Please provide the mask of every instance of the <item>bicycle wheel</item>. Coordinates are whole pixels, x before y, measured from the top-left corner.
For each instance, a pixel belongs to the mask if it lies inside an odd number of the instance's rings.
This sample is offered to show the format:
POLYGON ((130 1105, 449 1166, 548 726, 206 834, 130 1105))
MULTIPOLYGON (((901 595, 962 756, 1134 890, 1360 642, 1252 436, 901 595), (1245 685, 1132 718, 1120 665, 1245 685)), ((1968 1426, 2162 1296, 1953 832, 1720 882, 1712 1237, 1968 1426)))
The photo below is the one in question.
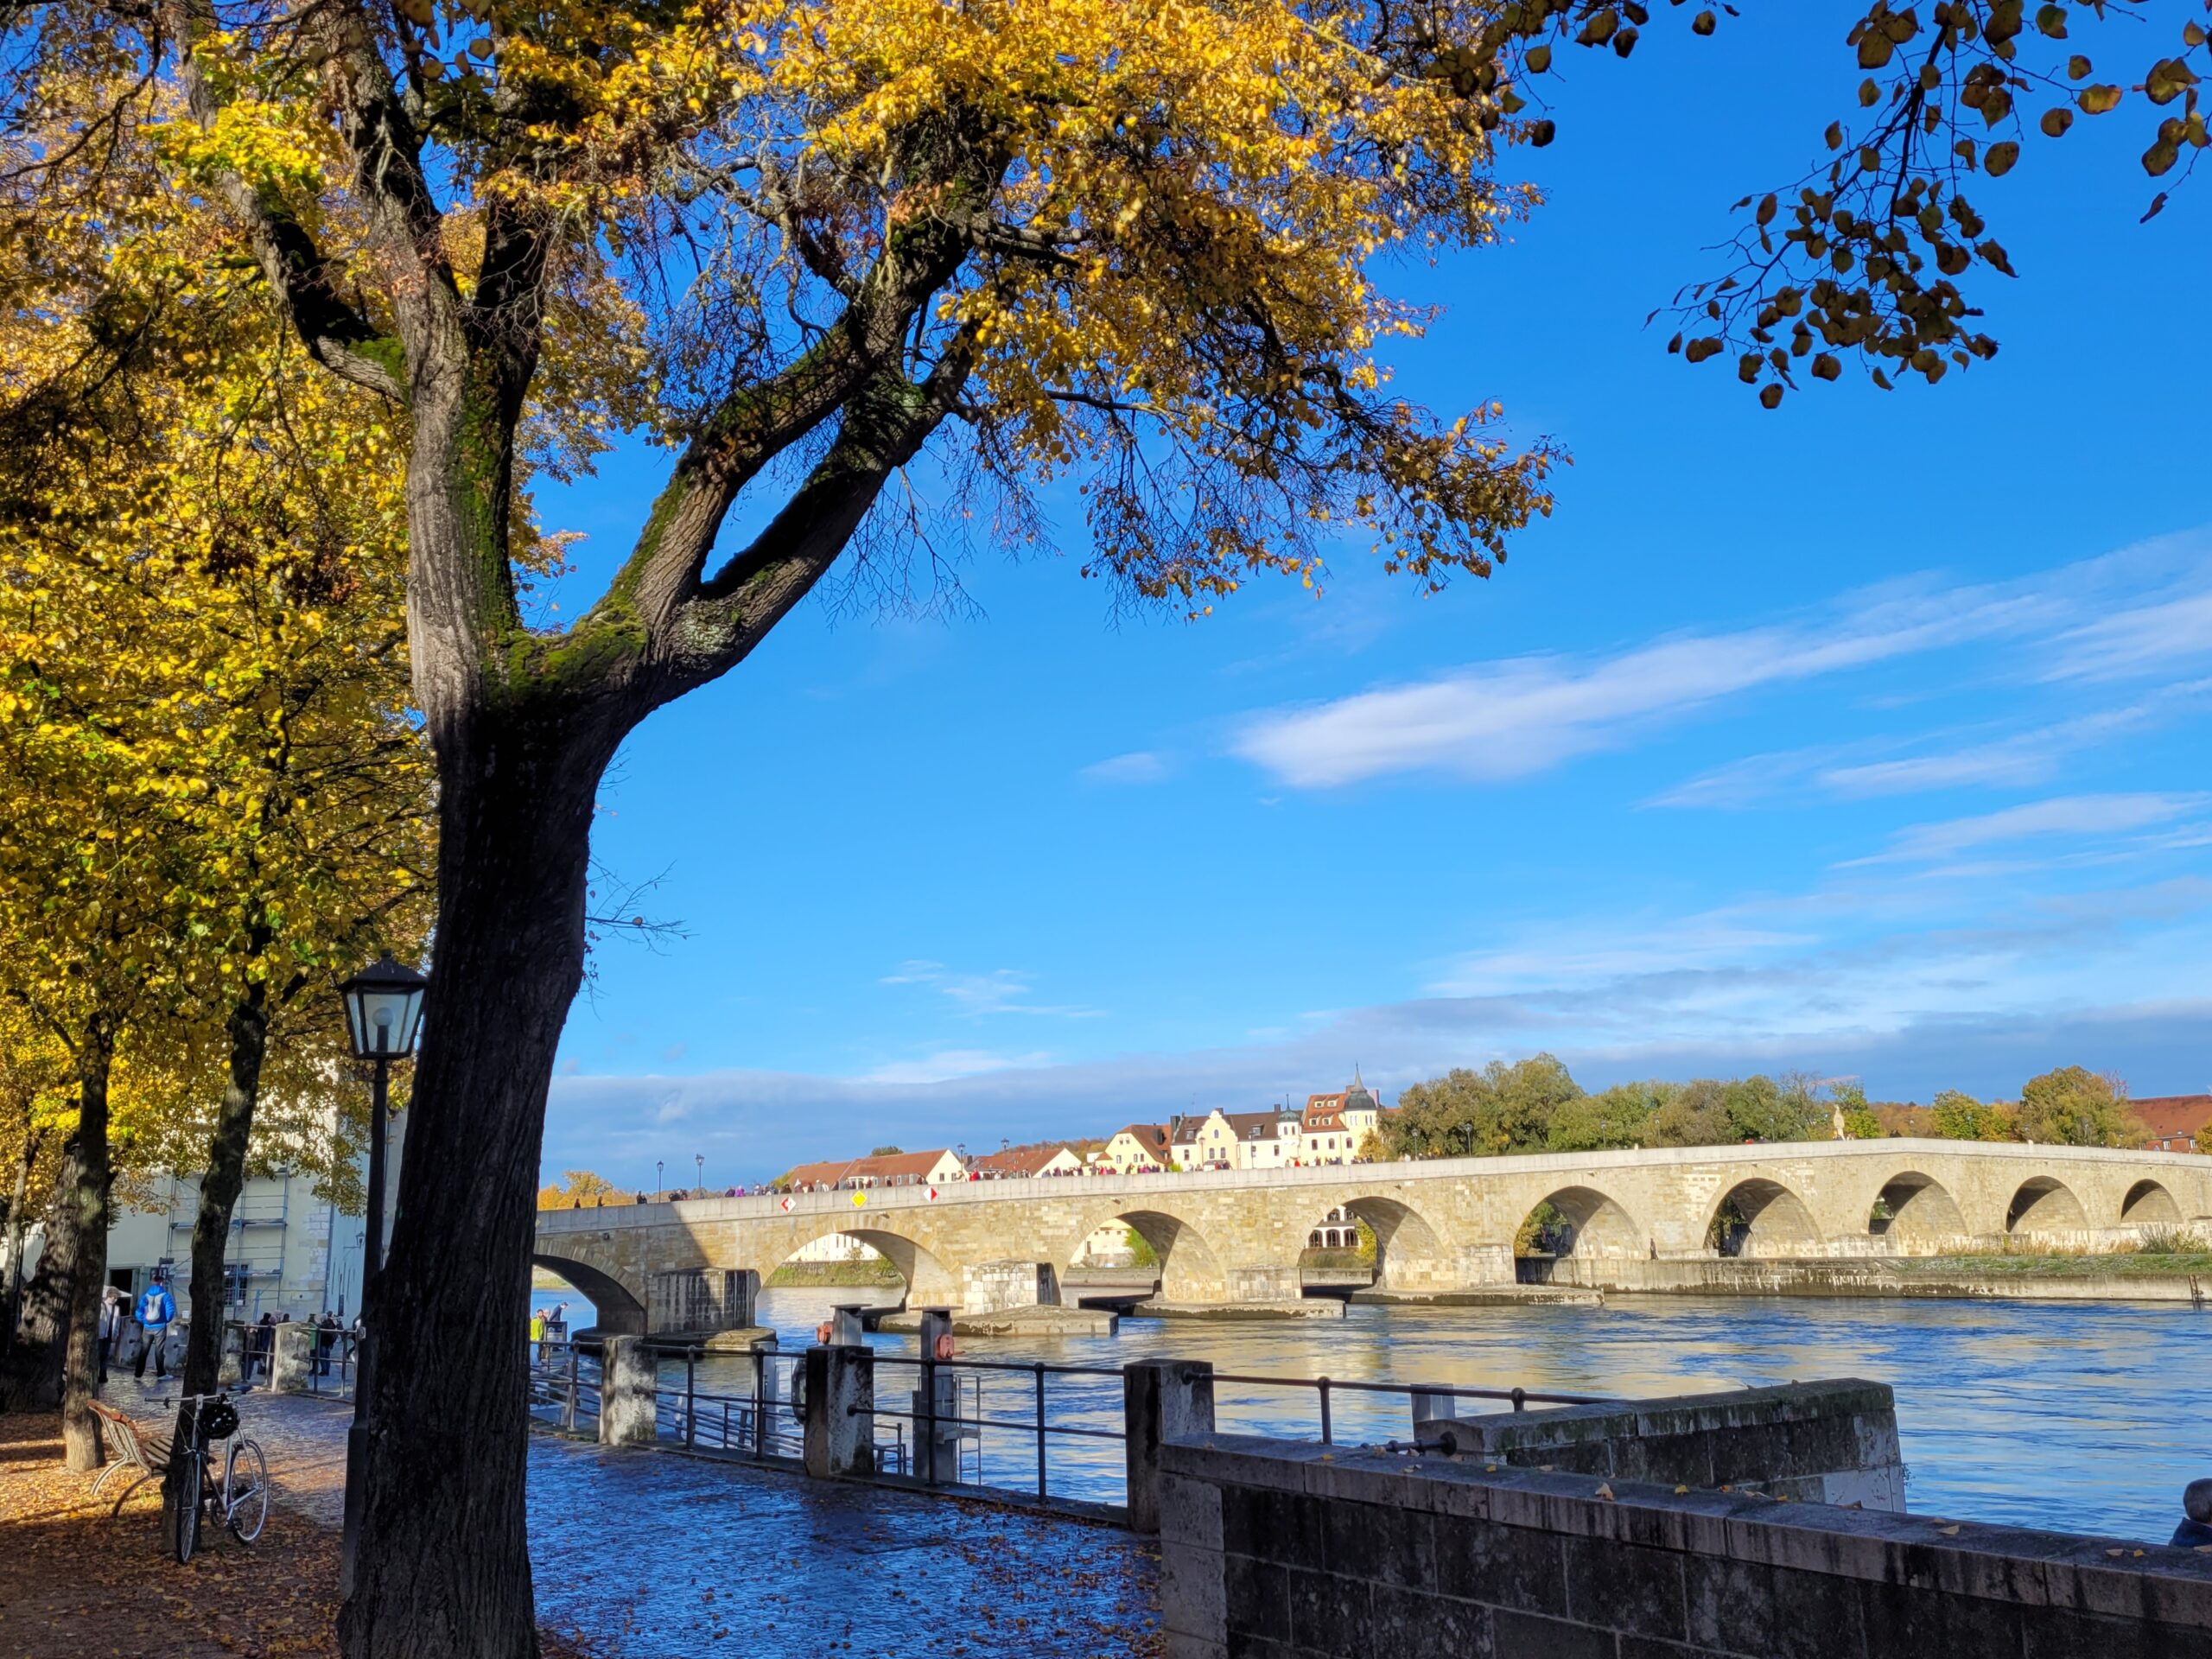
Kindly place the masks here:
POLYGON ((203 1460, 195 1449, 186 1449, 187 1463, 182 1473, 175 1518, 175 1556, 180 1565, 188 1564, 196 1546, 201 1510, 203 1481, 203 1460))
POLYGON ((224 1505, 229 1530, 242 1542, 251 1543, 260 1535, 268 1516, 270 1492, 265 1459, 257 1441, 243 1438, 232 1440, 226 1456, 224 1482, 224 1505))

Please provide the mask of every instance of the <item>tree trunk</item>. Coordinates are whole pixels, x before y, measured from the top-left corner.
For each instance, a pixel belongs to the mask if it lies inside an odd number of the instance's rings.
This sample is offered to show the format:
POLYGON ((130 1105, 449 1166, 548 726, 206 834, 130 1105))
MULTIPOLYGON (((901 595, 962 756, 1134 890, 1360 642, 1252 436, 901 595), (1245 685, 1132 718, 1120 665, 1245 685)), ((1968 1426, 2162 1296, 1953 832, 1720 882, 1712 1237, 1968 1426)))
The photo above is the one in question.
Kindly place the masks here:
MULTIPOLYGON (((213 1392, 217 1385, 228 1301, 226 1294, 226 1255, 232 1211, 240 1192, 268 1039, 269 1020, 266 982, 255 981, 232 1008, 228 1020, 229 1077, 222 1095, 202 1180, 191 1248, 189 1319, 175 1442, 184 1445, 190 1427, 182 1396, 213 1392)), ((164 1525, 174 1529, 182 1475, 182 1463, 175 1463, 163 1482, 164 1525)))
MULTIPOLYGON (((62 1337, 67 1326, 70 1294, 68 1274, 50 1249, 43 1249, 37 1270, 22 1288, 11 1343, 4 1367, 0 1367, 0 1411, 51 1412, 60 1406, 61 1384, 62 1337)), ((50 1240, 59 1230, 67 1195, 58 1181, 46 1216, 46 1237, 50 1240)))
POLYGON ((65 1143, 59 1185, 61 1198, 45 1247, 68 1292, 68 1310, 63 1346, 61 1399, 66 1466, 78 1472, 95 1471, 104 1461, 98 1420, 90 1408, 98 1384, 99 1311, 105 1279, 111 1172, 108 1138, 108 1090, 115 1038, 104 1021, 95 1020, 87 1029, 77 1056, 79 1107, 78 1123, 65 1143))
MULTIPOLYGON (((29 1174, 43 1146, 44 1129, 26 1126, 23 1148, 16 1166, 7 1213, 4 1281, 0 1282, 0 1367, 3 1367, 15 1345, 21 1302, 22 1257, 26 1243, 26 1211, 29 1174)), ((6 1409, 4 1377, 0 1377, 0 1410, 6 1409)))
POLYGON ((346 1659, 531 1659, 537 1649, 525 1523, 527 1298, 544 1106, 557 1042, 582 972, 589 829, 597 786, 613 741, 579 740, 550 721, 534 727, 510 715, 485 713, 448 726, 441 741, 441 840, 435 956, 399 1175, 397 1212, 388 1261, 365 1296, 367 1435, 360 1527, 339 1629, 346 1659))

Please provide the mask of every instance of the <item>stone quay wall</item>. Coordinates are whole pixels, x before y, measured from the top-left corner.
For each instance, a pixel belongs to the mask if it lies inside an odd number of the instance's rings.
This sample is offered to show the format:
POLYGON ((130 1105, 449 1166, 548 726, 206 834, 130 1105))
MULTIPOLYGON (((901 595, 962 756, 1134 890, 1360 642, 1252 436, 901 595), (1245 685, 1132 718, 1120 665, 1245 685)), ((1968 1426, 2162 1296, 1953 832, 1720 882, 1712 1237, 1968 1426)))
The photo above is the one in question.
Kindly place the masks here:
POLYGON ((1892 1389, 1884 1383, 1843 1379, 1711 1394, 1459 1418, 1433 1414, 1416 1422, 1419 1440, 1478 1462, 1712 1489, 1727 1488, 1798 1501, 1901 1511, 1905 1508, 1904 1478, 1892 1389))
POLYGON ((1170 1659, 2212 1659, 2212 1555, 2120 1540, 2076 1536, 1536 1470, 1217 1435, 1160 1448, 1161 1586, 1170 1659))

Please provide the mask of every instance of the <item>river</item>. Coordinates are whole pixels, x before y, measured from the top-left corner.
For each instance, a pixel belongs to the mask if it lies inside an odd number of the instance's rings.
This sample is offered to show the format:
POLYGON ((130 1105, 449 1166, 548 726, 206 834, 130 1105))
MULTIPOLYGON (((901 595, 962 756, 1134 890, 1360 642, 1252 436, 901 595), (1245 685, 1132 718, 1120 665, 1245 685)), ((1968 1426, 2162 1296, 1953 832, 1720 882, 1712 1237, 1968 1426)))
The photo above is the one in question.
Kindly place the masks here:
MULTIPOLYGON (((1543 1306, 1436 1310, 1353 1306, 1344 1319, 1245 1323, 1125 1319, 1114 1338, 963 1338, 963 1357, 1109 1367, 1154 1355, 1207 1358, 1221 1371, 1273 1376, 1438 1383, 1637 1397, 1850 1376, 1893 1387, 1913 1511, 2164 1542, 2178 1517, 2181 1487, 2212 1471, 2212 1315, 2175 1305, 1649 1296, 1618 1298, 1602 1307, 1543 1306)), ((1217 1422, 1224 1430, 1316 1435, 1313 1394, 1224 1384, 1217 1391, 1217 1422)), ((1050 1490, 1058 1495, 1118 1500, 1122 1484, 1117 1443, 1052 1437, 1048 1446, 1050 1490)), ((834 1302, 895 1300, 895 1291, 791 1290, 764 1293, 759 1312, 788 1350, 804 1346, 834 1302)), ((1073 1377, 1047 1382, 1051 1421, 1118 1429, 1121 1391, 1111 1379, 1073 1377)), ((1335 1438, 1350 1443, 1407 1438, 1404 1400, 1341 1393, 1333 1402, 1335 1438)), ((1027 1490, 1034 1480, 1034 1439, 1027 1433, 992 1429, 982 1436, 982 1476, 994 1484, 1027 1490)), ((1028 1421, 1034 1407, 1030 1377, 987 1376, 982 1416, 1028 1421)), ((748 1395, 749 1362, 705 1362, 699 1389, 748 1395)), ((912 1387, 907 1370, 879 1371, 879 1402, 912 1387)), ((914 1352, 912 1337, 875 1335, 869 1341, 886 1356, 914 1352)), ((577 1325, 592 1317, 574 1294, 538 1294, 537 1306, 565 1299, 577 1325)))

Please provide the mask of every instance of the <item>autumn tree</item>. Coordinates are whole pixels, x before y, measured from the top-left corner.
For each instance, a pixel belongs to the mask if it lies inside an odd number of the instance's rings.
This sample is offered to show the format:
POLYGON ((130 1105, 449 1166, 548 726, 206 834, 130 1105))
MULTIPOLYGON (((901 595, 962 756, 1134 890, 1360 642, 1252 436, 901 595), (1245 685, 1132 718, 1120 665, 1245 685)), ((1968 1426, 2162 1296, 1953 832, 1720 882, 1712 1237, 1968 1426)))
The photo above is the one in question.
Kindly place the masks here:
MULTIPOLYGON (((582 968, 590 820, 600 777, 619 743, 655 709, 727 673, 851 549, 887 485, 925 453, 950 526, 977 502, 1007 537, 1032 534, 1037 482, 1071 480, 1087 509, 1090 573, 1136 600, 1198 613, 1259 575, 1316 579, 1323 551, 1349 533, 1424 588, 1490 571, 1509 534, 1546 508, 1547 447, 1513 453, 1484 403, 1438 419, 1390 393, 1381 353, 1426 324, 1378 286, 1384 257, 1488 243, 1533 197, 1492 177, 1494 146, 1524 135, 1486 85, 1443 68, 1439 49, 1482 16, 1074 6, 1040 20, 1014 5, 505 3, 174 3, 152 10, 33 7, 16 37, 31 83, 104 45, 145 71, 135 103, 83 118, 83 139, 153 125, 172 178, 222 205, 308 354, 340 380, 385 400, 406 466, 410 667, 439 780, 438 952, 391 1255, 366 1311, 381 1350, 368 1405, 372 1447, 344 1639, 349 1653, 520 1655, 533 1645, 522 1506, 524 1404, 518 1347, 544 1098, 556 1041, 582 968), (532 434, 628 398, 676 455, 671 476, 601 601, 561 630, 531 627, 517 592, 518 481, 532 434), (718 545, 740 497, 766 507, 744 545, 718 545)), ((854 556, 876 571, 918 519, 884 513, 854 556)))
MULTIPOLYGON (((0 984, 62 1033, 67 987, 101 985, 103 960, 124 964, 107 995, 117 1043, 135 1036, 150 1100, 132 1135, 139 1166, 200 1173, 184 1391, 215 1386, 231 1211, 246 1172, 266 1076, 282 1077, 283 1110, 263 1136, 295 1167, 327 1161, 340 1082, 334 980, 378 944, 416 949, 427 923, 431 855, 428 748, 405 714, 406 669, 398 599, 405 537, 397 457, 374 399, 323 375, 293 340, 223 221, 181 210, 143 142, 119 133, 41 174, 46 236, 5 321, 11 360, 30 370, 0 420, 9 511, 0 527, 0 747, 11 761, 11 833, 0 839, 0 984), (56 917, 99 918, 100 937, 56 931, 56 917)), ((102 1284, 108 1187, 91 1154, 113 1135, 79 1108, 73 1197, 48 1233, 54 1271, 76 1280, 74 1325, 102 1284)), ((92 1378, 73 1327, 65 1372, 67 1420, 81 1426, 92 1378)), ((52 147, 54 133, 18 134, 16 161, 52 147)))
POLYGON ((1938 1092, 1931 1103, 1931 1128, 1939 1138, 1985 1141, 2018 1140, 2015 1109, 2005 1103, 1986 1103, 1965 1091, 1950 1088, 1938 1092))
POLYGON ((2111 1077, 2093 1073, 2077 1065, 2043 1073, 2024 1084, 2015 1120, 2019 1137, 2042 1144, 2118 1147, 2141 1147, 2148 1138, 2146 1130, 2128 1104, 2125 1085, 2111 1077))
POLYGON ((537 1209, 584 1208, 614 1197, 617 1192, 613 1184, 591 1171, 569 1170, 565 1172, 563 1183, 550 1184, 540 1189, 537 1199, 537 1209))

